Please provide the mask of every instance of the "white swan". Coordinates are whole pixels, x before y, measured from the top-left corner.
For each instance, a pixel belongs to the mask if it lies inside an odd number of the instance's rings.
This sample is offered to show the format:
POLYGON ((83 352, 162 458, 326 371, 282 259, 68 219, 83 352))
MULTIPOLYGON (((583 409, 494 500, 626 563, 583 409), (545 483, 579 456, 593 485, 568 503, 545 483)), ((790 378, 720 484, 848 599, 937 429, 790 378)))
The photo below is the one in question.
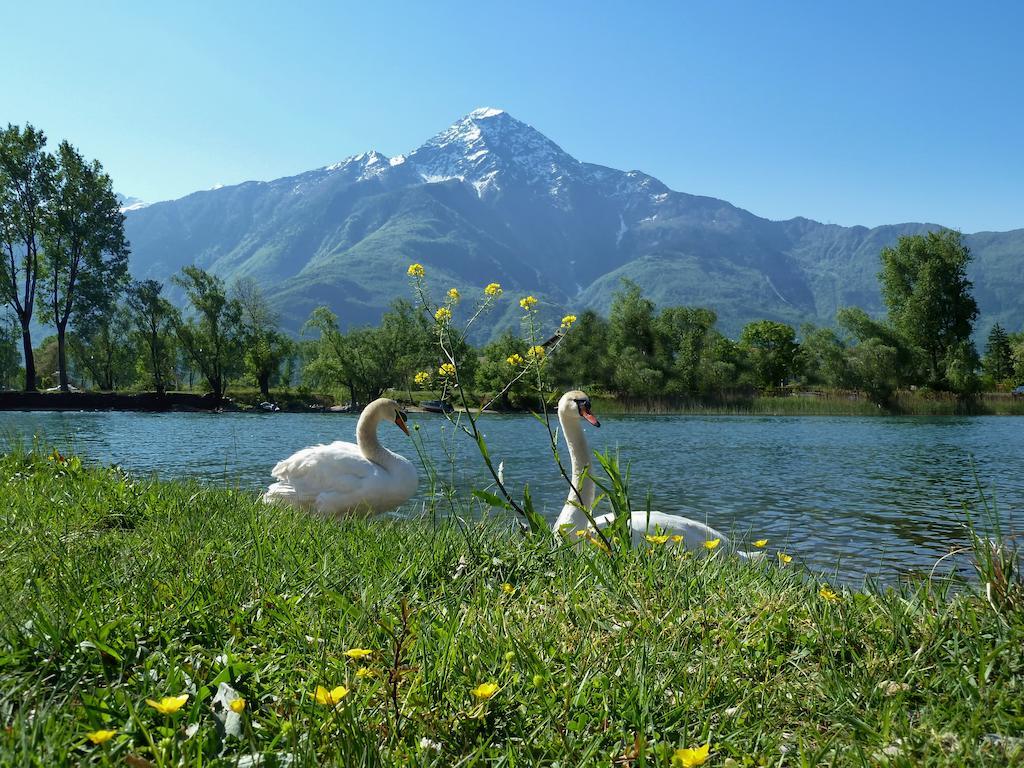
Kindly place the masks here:
POLYGON ((271 472, 278 481, 269 486, 263 497, 266 502, 281 502, 327 515, 373 514, 396 508, 413 495, 418 483, 416 470, 408 460, 382 447, 377 436, 378 423, 391 419, 408 435, 406 415, 394 400, 382 398, 371 403, 363 410, 356 427, 356 444, 341 441, 304 448, 278 463, 271 472))
MULTIPOLYGON (((556 536, 578 537, 594 530, 581 506, 589 510, 593 508, 595 497, 595 485, 588 472, 584 478, 584 471, 590 467, 590 452, 580 419, 585 419, 596 427, 600 427, 600 423, 592 413, 590 400, 586 393, 575 390, 564 393, 558 404, 558 419, 567 443, 571 466, 572 485, 567 499, 554 525, 556 536)), ((691 550, 706 550, 705 543, 717 541, 713 548, 731 549, 729 539, 714 528, 691 519, 656 511, 648 512, 633 510, 629 522, 633 546, 649 544, 648 535, 659 535, 668 537, 664 543, 684 547, 691 550)), ((615 513, 609 513, 593 518, 598 528, 605 528, 615 521, 615 513)), ((736 551, 742 557, 752 557, 748 553, 736 551)))

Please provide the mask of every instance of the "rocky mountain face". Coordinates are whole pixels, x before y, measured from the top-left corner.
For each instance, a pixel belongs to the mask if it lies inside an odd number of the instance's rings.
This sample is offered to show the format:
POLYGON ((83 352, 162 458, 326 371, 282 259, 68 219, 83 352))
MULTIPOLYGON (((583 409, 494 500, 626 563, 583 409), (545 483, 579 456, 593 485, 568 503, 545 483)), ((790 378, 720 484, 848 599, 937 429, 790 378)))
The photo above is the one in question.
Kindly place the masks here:
MULTIPOLYGON (((471 295, 490 281, 501 282, 510 293, 534 292, 552 315, 591 307, 606 312, 622 276, 636 281, 659 304, 703 305, 717 311, 722 329, 734 334, 749 320, 768 318, 793 323, 831 324, 838 307, 856 304, 875 314, 882 310, 877 283, 878 252, 902 234, 924 232, 939 225, 910 223, 873 228, 826 225, 805 218, 771 222, 721 200, 672 191, 656 179, 638 171, 622 171, 578 161, 537 130, 499 109, 476 109, 410 153, 389 158, 374 150, 298 176, 218 188, 162 203, 126 206, 127 231, 132 247, 131 268, 136 277, 165 279, 191 262, 227 278, 250 276, 262 285, 289 328, 297 329, 318 304, 330 305, 345 325, 374 323, 393 298, 410 296, 405 271, 409 262, 422 262, 437 289, 455 286, 471 295)), ((997 320, 1012 330, 1023 327, 1024 230, 967 235, 975 259, 971 271, 985 329, 997 320)), ((495 327, 514 324, 519 306, 509 301, 495 327)))

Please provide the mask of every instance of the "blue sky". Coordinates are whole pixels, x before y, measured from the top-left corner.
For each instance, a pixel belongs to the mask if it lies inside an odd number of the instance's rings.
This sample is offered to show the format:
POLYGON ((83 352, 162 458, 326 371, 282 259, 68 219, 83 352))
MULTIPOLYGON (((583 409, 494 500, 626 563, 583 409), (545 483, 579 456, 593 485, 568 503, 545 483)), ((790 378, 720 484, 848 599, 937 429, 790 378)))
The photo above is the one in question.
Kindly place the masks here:
POLYGON ((720 197, 773 220, 800 215, 846 225, 925 220, 969 230, 1024 228, 1024 6, 1016 3, 736 2, 435 2, 19 3, 0 12, 5 33, 0 82, 0 122, 35 123, 54 139, 67 138, 106 166, 118 190, 153 202, 213 186, 294 174, 373 148, 390 155, 407 152, 476 106, 498 106, 538 128, 579 159, 650 173, 677 190, 720 197))

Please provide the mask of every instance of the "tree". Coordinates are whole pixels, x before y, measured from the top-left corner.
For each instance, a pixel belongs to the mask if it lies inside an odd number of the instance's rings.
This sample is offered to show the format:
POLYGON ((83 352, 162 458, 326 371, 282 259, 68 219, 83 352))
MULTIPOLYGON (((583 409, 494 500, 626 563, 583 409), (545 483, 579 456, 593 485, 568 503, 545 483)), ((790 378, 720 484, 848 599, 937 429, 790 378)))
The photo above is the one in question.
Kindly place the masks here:
POLYGON ((1012 352, 1013 371, 1012 376, 1012 382, 1016 385, 1024 384, 1024 332, 1017 332, 1008 335, 1008 339, 1012 352))
POLYGON ((656 337, 661 368, 667 372, 669 378, 667 390, 693 396, 699 394, 702 384, 706 348, 713 335, 713 330, 717 320, 715 312, 708 309, 680 306, 666 308, 660 313, 655 322, 656 337))
POLYGON ((507 410, 527 399, 533 390, 534 378, 525 376, 510 384, 522 370, 522 364, 516 359, 526 360, 529 346, 526 341, 507 331, 498 338, 484 346, 481 352, 481 359, 476 371, 475 385, 482 392, 495 397, 500 408, 507 410), (508 362, 511 357, 513 362, 508 362))
POLYGON ((236 281, 233 289, 234 297, 241 309, 241 334, 245 355, 246 370, 255 380, 264 400, 270 400, 270 384, 276 382, 283 363, 294 352, 294 344, 278 328, 279 319, 269 306, 261 290, 254 280, 247 278, 236 281))
POLYGON ((801 336, 799 356, 803 380, 809 384, 819 384, 831 387, 840 387, 847 386, 850 380, 845 344, 832 329, 815 327, 811 325, 805 325, 801 330, 801 336))
MULTIPOLYGON (((436 361, 430 359, 432 345, 429 331, 408 302, 396 301, 384 316, 378 328, 355 328, 344 334, 339 327, 337 317, 325 307, 315 309, 305 327, 319 334, 310 346, 311 358, 304 370, 304 377, 316 386, 328 389, 339 383, 348 388, 353 405, 364 405, 379 397, 389 388, 409 385, 414 372, 428 363, 436 366, 436 361)), ((463 375, 471 381, 472 367, 464 368, 463 375)), ((460 348, 455 353, 466 357, 460 348)))
POLYGON ((230 378, 235 377, 242 370, 243 358, 241 343, 241 307, 237 301, 228 297, 222 279, 195 266, 185 266, 180 275, 172 276, 172 281, 184 289, 193 313, 191 317, 179 320, 176 325, 177 336, 185 353, 203 377, 212 393, 219 399, 223 398, 230 378))
POLYGON ((46 219, 43 256, 45 263, 41 285, 45 308, 44 319, 55 326, 57 333, 59 383, 62 391, 68 391, 66 329, 73 312, 88 314, 91 305, 103 311, 122 290, 127 274, 128 245, 124 235, 124 219, 110 179, 98 161, 86 162, 76 149, 65 140, 59 145, 51 202, 46 219))
POLYGON ((180 321, 177 309, 162 295, 163 285, 155 279, 133 283, 127 294, 126 299, 139 347, 143 352, 140 363, 149 385, 161 396, 166 392, 168 382, 173 379, 175 358, 174 339, 175 326, 180 321))
POLYGON ((849 349, 847 360, 852 381, 855 387, 865 392, 874 403, 881 405, 887 404, 900 383, 898 371, 900 351, 877 337, 872 337, 849 349))
POLYGON ((21 326, 22 344, 25 366, 25 392, 36 389, 36 374, 30 330, 41 264, 39 254, 45 223, 47 204, 51 197, 55 165, 54 158, 45 151, 46 138, 44 133, 27 124, 24 130, 10 123, 0 134, 0 268, 0 298, 12 308, 21 326))
MULTIPOLYGON (((921 351, 910 346, 906 339, 890 325, 873 319, 862 309, 855 307, 843 307, 837 313, 837 322, 859 345, 874 340, 891 352, 889 359, 894 368, 885 375, 895 388, 919 380, 920 360, 921 351)), ((847 346, 847 358, 850 362, 855 345, 847 346)))
POLYGON ((961 234, 953 230, 943 230, 925 235, 901 236, 895 248, 884 248, 881 253, 882 268, 879 274, 883 296, 892 325, 910 344, 922 350, 927 363, 929 384, 940 387, 948 385, 945 375, 948 353, 962 343, 970 341, 974 320, 978 317, 978 307, 971 293, 972 283, 967 279, 966 268, 971 258, 970 250, 962 243, 961 234))
POLYGON ((795 331, 791 326, 770 320, 750 322, 742 330, 738 346, 748 355, 758 386, 770 388, 783 385, 786 379, 795 373, 798 348, 795 338, 795 331))
POLYGON ((991 378, 993 383, 998 383, 1010 379, 1014 374, 1013 355, 1013 349, 1011 345, 1009 336, 1005 329, 997 322, 991 329, 987 340, 983 365, 985 373, 991 378))
POLYGON ((33 351, 33 357, 36 363, 37 371, 37 382, 44 390, 53 386, 57 380, 57 340, 55 335, 50 335, 43 338, 39 344, 33 351))
POLYGON ((131 385, 136 379, 136 350, 131 337, 132 320, 127 308, 120 305, 114 305, 76 317, 73 331, 68 337, 68 351, 76 368, 87 373, 96 387, 104 391, 114 391, 131 385))
MULTIPOLYGON (((609 326, 607 321, 591 309, 581 313, 577 321, 557 347, 557 361, 552 371, 559 384, 569 388, 608 388, 612 385, 611 376, 613 363, 608 346, 609 326)), ((508 355, 501 357, 499 349, 496 353, 498 362, 503 362, 508 355)), ((483 354, 486 361, 487 355, 485 347, 483 354)), ((513 350, 522 354, 526 346, 523 350, 513 350)), ((482 387, 486 391, 492 391, 487 387, 482 387)))
POLYGON ((649 396, 661 393, 664 376, 657 361, 657 332, 655 326, 655 306, 653 302, 643 297, 639 285, 623 278, 621 290, 615 292, 609 318, 609 352, 615 362, 612 374, 612 384, 620 392, 649 396))
POLYGON ((20 337, 20 332, 17 321, 13 316, 6 316, 0 319, 0 389, 12 389, 21 370, 20 365, 21 360, 18 350, 18 344, 20 337))

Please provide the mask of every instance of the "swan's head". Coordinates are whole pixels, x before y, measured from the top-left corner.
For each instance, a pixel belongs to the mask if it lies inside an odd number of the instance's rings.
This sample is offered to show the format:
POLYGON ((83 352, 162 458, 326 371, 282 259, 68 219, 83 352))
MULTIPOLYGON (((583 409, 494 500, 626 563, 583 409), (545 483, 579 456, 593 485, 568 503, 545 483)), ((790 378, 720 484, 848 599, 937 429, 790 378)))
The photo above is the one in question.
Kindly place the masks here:
POLYGON ((379 422, 390 418, 404 432, 408 435, 410 434, 407 425, 408 418, 407 414, 396 401, 386 398, 382 398, 374 403, 375 408, 379 414, 378 418, 379 422))
POLYGON ((596 427, 600 427, 600 422, 592 413, 590 397, 584 392, 579 390, 572 390, 564 394, 559 400, 558 411, 560 418, 580 418, 585 419, 596 427))

